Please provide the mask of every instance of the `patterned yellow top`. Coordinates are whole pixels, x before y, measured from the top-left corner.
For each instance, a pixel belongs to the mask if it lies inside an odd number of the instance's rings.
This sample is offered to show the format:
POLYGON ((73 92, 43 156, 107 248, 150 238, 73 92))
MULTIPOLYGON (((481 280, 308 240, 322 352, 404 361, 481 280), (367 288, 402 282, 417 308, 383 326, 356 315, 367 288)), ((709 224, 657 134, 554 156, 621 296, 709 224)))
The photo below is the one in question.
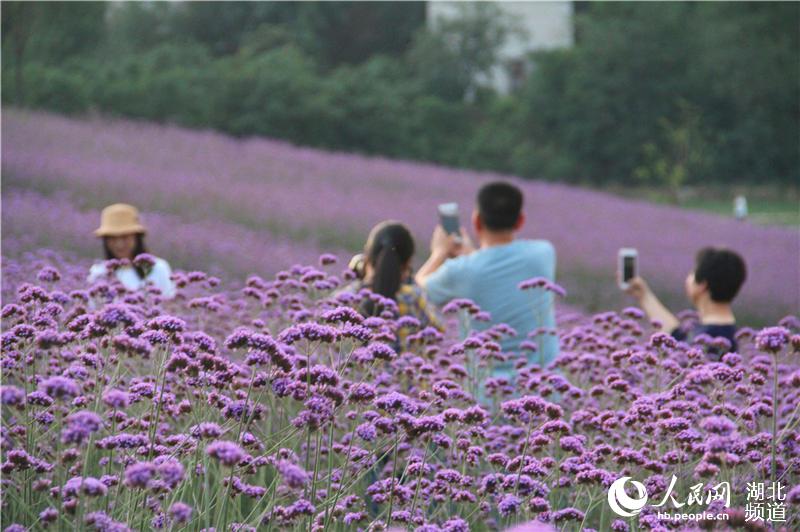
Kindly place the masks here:
MULTIPOLYGON (((421 329, 429 326, 434 327, 440 331, 444 331, 444 328, 439 319, 434 309, 428 302, 424 292, 421 288, 412 281, 409 280, 402 283, 396 294, 396 300, 399 316, 411 316, 419 320, 421 329)), ((341 288, 338 292, 346 292, 355 293, 366 286, 361 280, 356 280, 341 288)), ((405 329, 399 332, 400 339, 403 343, 408 333, 405 329)))
POLYGON ((423 291, 418 285, 411 283, 403 283, 396 295, 398 309, 400 316, 412 316, 419 320, 422 328, 431 326, 443 331, 443 328, 436 315, 429 305, 423 291))

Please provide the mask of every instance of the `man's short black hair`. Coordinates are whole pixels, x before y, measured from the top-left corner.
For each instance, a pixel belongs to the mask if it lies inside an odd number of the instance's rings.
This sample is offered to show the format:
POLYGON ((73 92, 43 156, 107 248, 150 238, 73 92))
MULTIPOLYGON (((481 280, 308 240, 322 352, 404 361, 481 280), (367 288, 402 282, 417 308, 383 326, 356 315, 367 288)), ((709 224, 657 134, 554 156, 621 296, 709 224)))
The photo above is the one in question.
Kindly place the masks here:
POLYGON ((711 298, 714 302, 730 303, 736 296, 746 279, 746 265, 741 256, 734 251, 723 248, 706 247, 697 252, 694 276, 697 283, 707 283, 711 298))
POLYGON ((509 183, 497 181, 486 184, 479 190, 477 200, 479 214, 484 226, 491 231, 500 231, 513 229, 519 219, 522 210, 523 200, 523 195, 519 188, 509 183))

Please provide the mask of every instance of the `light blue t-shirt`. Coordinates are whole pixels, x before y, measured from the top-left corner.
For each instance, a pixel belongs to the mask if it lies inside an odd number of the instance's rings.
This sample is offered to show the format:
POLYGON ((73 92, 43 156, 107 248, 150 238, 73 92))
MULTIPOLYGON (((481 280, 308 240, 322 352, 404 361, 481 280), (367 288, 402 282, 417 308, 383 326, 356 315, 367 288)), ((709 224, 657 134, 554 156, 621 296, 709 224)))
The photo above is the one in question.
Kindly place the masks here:
MULTIPOLYGON (((425 286, 429 301, 441 306, 455 298, 466 298, 475 302, 482 310, 490 313, 493 323, 506 323, 517 331, 517 337, 504 339, 500 344, 506 352, 518 351, 519 343, 526 339, 528 333, 539 327, 555 328, 554 298, 552 293, 537 289, 523 291, 518 288, 520 282, 536 277, 543 277, 555 283, 556 253, 552 244, 545 240, 515 240, 509 243, 481 249, 467 255, 448 260, 428 278, 425 286)), ((558 338, 552 334, 543 334, 538 337, 540 353, 530 354, 529 362, 549 364, 558 354, 558 338)), ((492 324, 474 322, 470 325, 476 329, 482 329, 492 324)))

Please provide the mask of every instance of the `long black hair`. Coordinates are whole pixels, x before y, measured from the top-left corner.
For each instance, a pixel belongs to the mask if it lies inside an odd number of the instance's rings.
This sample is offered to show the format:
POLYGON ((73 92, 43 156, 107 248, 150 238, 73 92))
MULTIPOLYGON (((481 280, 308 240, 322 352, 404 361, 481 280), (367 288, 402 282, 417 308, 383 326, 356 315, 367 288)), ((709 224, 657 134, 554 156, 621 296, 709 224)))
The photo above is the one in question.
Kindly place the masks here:
POLYGON ((369 282, 369 288, 375 293, 394 300, 403 280, 403 271, 408 264, 414 253, 414 240, 409 230, 404 224, 394 221, 384 221, 377 225, 371 232, 367 241, 364 254, 367 262, 372 266, 373 274, 369 282))
MULTIPOLYGON (((133 253, 134 258, 143 253, 148 253, 144 243, 144 233, 135 233, 136 241, 133 253)), ((102 238, 103 243, 104 253, 107 260, 117 259, 116 258, 108 246, 107 237, 102 238)), ((145 279, 145 272, 141 267, 133 266, 140 279, 145 279)))

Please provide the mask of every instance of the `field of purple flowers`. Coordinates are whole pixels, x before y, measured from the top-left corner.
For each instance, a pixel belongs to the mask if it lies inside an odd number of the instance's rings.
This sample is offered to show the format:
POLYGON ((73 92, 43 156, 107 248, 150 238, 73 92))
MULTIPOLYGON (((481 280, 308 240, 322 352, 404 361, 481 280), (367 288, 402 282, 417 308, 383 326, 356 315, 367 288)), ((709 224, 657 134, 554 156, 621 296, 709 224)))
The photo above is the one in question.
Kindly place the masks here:
MULTIPOLYGON (((728 525, 766 531, 763 522, 745 522, 747 482, 776 480, 786 486, 784 530, 797 530, 800 504, 800 319, 786 317, 777 328, 739 331, 740 351, 709 363, 703 337, 690 347, 653 330, 636 308, 561 325, 562 354, 546 369, 517 356, 518 381, 487 378, 494 362, 508 358, 496 341, 514 332, 501 324, 460 341, 397 314, 394 303, 364 291, 356 294, 335 292, 342 281, 333 256, 320 257, 319 266, 294 266, 268 279, 250 277, 241 291, 225 292, 218 279, 198 271, 176 274, 177 298, 164 302, 155 291, 128 294, 113 276, 86 288, 83 269, 49 255, 43 268, 2 308, 2 527, 16 531, 52 526, 57 529, 130 530, 382 529, 392 525, 424 531, 492 530, 534 520, 527 530, 669 530, 651 505, 627 520, 611 514, 605 499, 610 484, 623 474, 643 482, 653 503, 668 493, 681 502, 696 490, 730 482, 729 500, 713 499, 707 509, 729 515, 728 525), (380 317, 365 318, 353 309, 370 296, 382 310, 380 317), (485 400, 476 403, 478 386, 485 386, 485 400)), ((451 316, 477 311, 462 301, 445 310, 451 316)), ((137 260, 146 269, 151 259, 141 255, 137 260)))
MULTIPOLYGON (((753 273, 740 302, 772 326, 739 330, 739 350, 712 363, 704 352, 727 347, 702 335, 689 345, 657 332, 636 308, 587 316, 559 313, 560 356, 547 368, 536 365, 536 336, 523 343, 523 354, 502 353, 499 340, 516 332, 501 324, 459 340, 454 326, 479 310, 463 300, 444 308, 449 327, 444 333, 397 314, 395 303, 367 292, 338 292, 348 275, 329 250, 345 253, 359 246, 370 225, 386 217, 404 219, 423 240, 435 221, 435 204, 451 198, 468 206, 482 176, 435 167, 307 150, 265 140, 244 140, 123 121, 77 121, 36 113, 7 111, 3 119, 3 276, 0 462, 0 528, 15 532, 45 528, 60 530, 381 530, 394 527, 424 531, 502 530, 522 522, 532 531, 770 528, 747 512, 748 482, 778 482, 786 488, 775 530, 800 529, 800 318, 771 316, 797 307, 797 241, 791 230, 755 226, 556 185, 524 182, 531 235, 548 237, 558 246, 562 281, 586 310, 599 303, 612 279, 616 247, 636 244, 651 280, 680 285, 697 246, 724 242, 744 252, 753 273), (163 300, 155 290, 127 293, 113 275, 86 285, 87 263, 99 250, 91 235, 101 206, 121 199, 145 207, 153 250, 179 267, 175 300, 163 300), (615 515, 607 503, 610 485, 624 475, 644 484, 650 503, 632 518, 615 515), (687 505, 699 493, 717 494, 691 510, 725 514, 728 521, 674 524, 659 519, 657 501, 668 498, 687 505), (515 382, 490 377, 494 364, 512 359, 519 372, 515 382), (366 318, 355 311, 371 297, 381 315, 366 318), (729 499, 718 495, 727 482, 729 499)), ((135 259, 146 270, 153 257, 135 259)))
MULTIPOLYGON (((24 252, 51 248, 84 260, 98 257, 99 245, 91 235, 103 206, 121 200, 143 208, 151 248, 179 268, 204 270, 229 278, 243 278, 250 274, 271 275, 291 263, 312 261, 321 251, 344 253, 358 250, 372 225, 391 217, 409 223, 419 242, 418 263, 422 260, 440 201, 459 201, 465 221, 479 183, 496 175, 294 147, 281 142, 259 139, 236 140, 223 135, 128 121, 70 119, 42 113, 5 109, 2 124, 3 256, 20 259, 24 252)), ((624 307, 626 302, 613 283, 616 249, 628 246, 639 248, 642 273, 675 309, 686 307, 681 286, 697 249, 705 245, 727 245, 743 253, 751 273, 734 308, 743 322, 764 325, 800 308, 800 239, 795 228, 757 226, 703 213, 625 199, 579 188, 539 182, 519 181, 526 195, 527 224, 523 236, 549 238, 557 248, 559 281, 569 292, 567 302, 591 312, 624 307)), ((4 292, 14 288, 4 273, 4 292)))

